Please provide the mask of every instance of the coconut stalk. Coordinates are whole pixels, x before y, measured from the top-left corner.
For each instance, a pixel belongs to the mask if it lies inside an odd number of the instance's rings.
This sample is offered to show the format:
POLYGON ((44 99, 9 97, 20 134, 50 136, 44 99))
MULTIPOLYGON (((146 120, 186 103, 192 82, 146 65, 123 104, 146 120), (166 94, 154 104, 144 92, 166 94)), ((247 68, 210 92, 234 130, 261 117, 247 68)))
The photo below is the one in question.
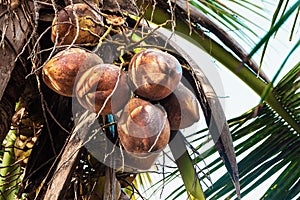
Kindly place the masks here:
POLYGON ((198 176, 193 165, 193 163, 186 148, 184 137, 180 131, 176 133, 173 132, 174 136, 175 135, 169 145, 170 148, 174 158, 175 158, 175 162, 178 168, 180 173, 186 189, 190 200, 204 200, 206 199, 202 190, 198 176), (195 177, 192 180, 191 177, 195 177))

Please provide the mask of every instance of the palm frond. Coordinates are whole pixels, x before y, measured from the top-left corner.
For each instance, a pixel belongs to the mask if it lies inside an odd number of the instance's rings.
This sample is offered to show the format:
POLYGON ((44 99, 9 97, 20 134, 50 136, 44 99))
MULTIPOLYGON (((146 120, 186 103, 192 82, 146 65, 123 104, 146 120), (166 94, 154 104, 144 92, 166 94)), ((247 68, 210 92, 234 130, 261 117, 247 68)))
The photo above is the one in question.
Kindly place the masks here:
POLYGON ((256 45, 251 51, 248 56, 251 57, 261 48, 261 46, 265 44, 270 38, 284 23, 293 13, 299 6, 300 4, 300 0, 298 0, 298 1, 294 3, 294 5, 290 7, 288 11, 275 23, 266 34, 256 45))
POLYGON ((296 23, 297 23, 300 10, 300 6, 299 6, 295 17, 293 25, 291 31, 289 39, 291 41, 292 40, 296 25, 296 23))
MULTIPOLYGON (((300 193, 299 183, 300 171, 300 151, 299 153, 300 145, 299 134, 292 128, 271 108, 266 104, 260 108, 255 119, 251 120, 244 118, 248 123, 241 126, 241 120, 236 120, 237 123, 231 128, 233 136, 233 140, 239 144, 235 146, 238 159, 246 150, 251 152, 238 163, 242 191, 241 195, 245 196, 253 189, 257 187, 266 181, 281 169, 285 169, 261 198, 268 199, 291 199, 300 193), (241 142, 245 136, 249 138, 241 142), (235 129, 238 125, 239 127, 235 129)), ((300 124, 300 117, 299 113, 300 103, 300 86, 299 82, 300 72, 300 63, 298 63, 278 84, 275 88, 276 97, 290 110, 296 121, 300 124)), ((225 174, 213 184, 213 187, 205 191, 206 196, 213 199, 218 198, 224 195, 233 196, 234 190, 232 185, 223 185, 230 180, 229 176, 225 174)), ((221 167, 218 160, 214 160, 208 166, 212 172, 221 167)), ((251 116, 255 116, 256 108, 253 108, 250 112, 251 116)))
MULTIPOLYGON (((215 19, 220 23, 224 25, 224 27, 228 29, 229 30, 237 30, 236 35, 238 37, 242 37, 240 36, 251 38, 249 35, 245 34, 243 30, 241 29, 244 29, 248 31, 254 35, 252 36, 257 36, 255 32, 247 25, 242 21, 246 21, 255 26, 261 29, 263 28, 254 23, 246 17, 241 13, 237 12, 219 1, 210 1, 212 0, 204 1, 198 0, 194 0, 189 2, 191 3, 191 4, 205 13, 209 15, 215 19)), ((265 17, 258 12, 260 11, 255 11, 254 7, 258 10, 262 10, 262 8, 257 6, 253 6, 251 3, 247 5, 245 4, 240 3, 242 2, 233 1, 233 3, 252 12, 259 17, 260 17, 264 18, 265 17)))
POLYGON ((292 54, 296 51, 300 44, 300 38, 299 40, 290 51, 279 68, 273 78, 271 82, 265 90, 264 94, 261 96, 261 100, 260 103, 262 103, 265 99, 267 95, 271 92, 272 86, 274 84, 280 73, 284 67, 286 63, 292 54))
MULTIPOLYGON (((270 28, 271 27, 273 27, 277 18, 279 14, 280 8, 281 10, 282 5, 284 2, 284 0, 280 0, 278 3, 278 5, 274 13, 272 19, 270 28)), ((262 55, 260 61, 260 68, 262 65, 263 59, 267 49, 269 41, 269 39, 267 39, 264 46, 262 53, 262 55)))

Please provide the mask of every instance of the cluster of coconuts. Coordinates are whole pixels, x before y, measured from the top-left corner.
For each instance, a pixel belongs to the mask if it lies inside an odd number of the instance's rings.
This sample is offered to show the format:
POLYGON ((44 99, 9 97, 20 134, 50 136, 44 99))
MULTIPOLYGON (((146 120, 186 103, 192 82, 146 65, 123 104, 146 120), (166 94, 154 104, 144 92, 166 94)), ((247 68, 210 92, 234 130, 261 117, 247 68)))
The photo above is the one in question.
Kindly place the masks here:
MULTIPOLYGON (((116 119, 117 124, 118 136, 124 149, 136 158, 145 158, 154 153, 158 153, 164 149, 169 142, 171 130, 177 130, 188 127, 199 120, 199 104, 193 93, 181 82, 182 76, 182 69, 180 63, 175 57, 168 53, 157 49, 151 49, 141 50, 132 57, 126 70, 120 66, 109 63, 103 63, 103 60, 96 54, 85 49, 77 48, 70 48, 58 53, 45 64, 42 70, 42 76, 45 83, 49 88, 62 95, 70 97, 76 97, 81 106, 90 111, 103 115, 114 114, 116 119)), ((96 35, 101 38, 104 28, 98 27, 102 19, 101 17, 97 18, 97 13, 89 12, 83 9, 91 10, 85 4, 75 5, 69 9, 68 7, 58 13, 58 17, 54 19, 52 31, 52 40, 59 44, 71 44, 77 34, 76 43, 91 43, 95 42, 96 35), (79 33, 74 27, 74 23, 70 17, 74 15, 74 8, 80 27, 79 33), (93 15, 93 20, 86 22, 88 18, 93 15), (86 34, 91 34, 89 41, 86 34), (89 13, 87 17, 84 13, 89 13), (99 19, 99 23, 95 19, 99 19), (73 23, 66 23, 70 21, 73 23)))

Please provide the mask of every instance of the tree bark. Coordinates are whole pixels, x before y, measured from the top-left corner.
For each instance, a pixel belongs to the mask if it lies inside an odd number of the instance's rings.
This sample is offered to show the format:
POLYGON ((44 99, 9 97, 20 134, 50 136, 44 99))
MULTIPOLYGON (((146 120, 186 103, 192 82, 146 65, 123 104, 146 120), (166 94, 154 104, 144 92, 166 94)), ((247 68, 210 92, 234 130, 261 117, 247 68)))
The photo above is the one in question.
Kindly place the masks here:
MULTIPOLYGON (((24 67, 19 60, 15 61, 18 54, 22 49, 26 41, 27 37, 30 33, 32 28, 27 21, 23 11, 19 8, 15 8, 14 12, 8 10, 7 6, 0 6, 0 13, 2 13, 2 17, 0 19, 0 32, 3 38, 0 49, 1 62, 0 63, 0 143, 2 144, 4 138, 10 127, 11 119, 14 113, 15 104, 18 99, 25 84, 25 77, 26 71, 24 67)), ((28 5, 32 10, 32 4, 28 3, 28 5)))

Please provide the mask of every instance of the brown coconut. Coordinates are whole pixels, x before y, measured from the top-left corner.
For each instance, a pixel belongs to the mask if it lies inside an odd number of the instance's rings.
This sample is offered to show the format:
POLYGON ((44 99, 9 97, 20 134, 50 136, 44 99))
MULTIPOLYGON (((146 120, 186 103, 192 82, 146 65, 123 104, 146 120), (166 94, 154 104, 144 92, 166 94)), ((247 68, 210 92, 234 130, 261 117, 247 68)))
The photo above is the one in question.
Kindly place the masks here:
POLYGON ((122 145, 126 151, 138 157, 149 156, 152 152, 155 153, 159 152, 165 148, 168 143, 170 135, 170 129, 169 124, 166 113, 163 109, 150 103, 150 102, 137 98, 132 98, 125 107, 117 125, 119 138, 122 145))
POLYGON ((88 70, 84 73, 79 78, 76 82, 76 92, 77 98, 80 104, 85 108, 93 112, 99 113, 103 115, 115 113, 122 109, 126 104, 129 100, 131 91, 127 83, 127 76, 125 72, 121 70, 118 66, 111 64, 99 64, 88 70))
POLYGON ((51 39, 54 43, 57 37, 58 45, 67 45, 72 43, 76 36, 77 32, 77 25, 76 18, 74 14, 75 11, 78 21, 79 29, 78 36, 75 42, 77 44, 97 44, 100 38, 103 34, 105 30, 103 26, 103 17, 94 10, 98 8, 96 6, 92 9, 89 5, 82 3, 75 3, 77 4, 67 6, 63 9, 59 11, 57 17, 53 18, 53 23, 51 35, 51 39))
POLYGON ((170 95, 164 99, 159 102, 162 104, 165 109, 167 113, 168 118, 170 125, 171 130, 177 130, 189 127, 190 126, 196 122, 199 121, 200 117, 199 108, 200 108, 199 103, 194 94, 186 87, 181 83, 177 86, 177 87, 175 91, 170 95))
POLYGON ((73 89, 75 80, 78 75, 90 68, 98 64, 103 63, 102 59, 98 55, 79 48, 71 48, 67 50, 59 52, 44 65, 42 71, 42 76, 43 80, 47 86, 56 92, 64 96, 68 96, 69 97, 73 96, 73 89))
POLYGON ((178 60, 173 56, 167 53, 160 50, 154 49, 148 49, 138 53, 133 56, 129 65, 128 74, 130 82, 132 89, 137 95, 141 96, 150 100, 159 100, 164 98, 171 94, 175 89, 179 83, 181 79, 182 75, 182 69, 180 64, 178 60))

